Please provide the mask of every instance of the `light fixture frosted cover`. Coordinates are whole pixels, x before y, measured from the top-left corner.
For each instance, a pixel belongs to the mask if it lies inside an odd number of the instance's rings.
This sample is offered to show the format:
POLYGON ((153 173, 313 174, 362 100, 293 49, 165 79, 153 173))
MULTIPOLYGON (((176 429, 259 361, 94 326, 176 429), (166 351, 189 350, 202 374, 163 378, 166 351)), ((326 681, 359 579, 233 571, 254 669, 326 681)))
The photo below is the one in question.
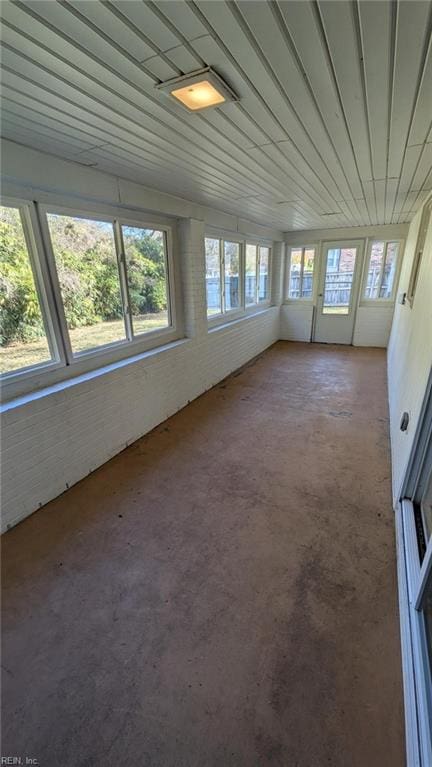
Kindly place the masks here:
POLYGON ((201 109, 223 103, 226 100, 223 94, 218 91, 208 80, 204 80, 181 88, 175 89, 170 92, 172 96, 176 98, 188 108, 195 111, 201 109))
POLYGON ((226 82, 210 66, 184 75, 179 76, 154 86, 159 90, 182 105, 188 111, 194 112, 218 106, 231 101, 238 101, 238 97, 226 82))

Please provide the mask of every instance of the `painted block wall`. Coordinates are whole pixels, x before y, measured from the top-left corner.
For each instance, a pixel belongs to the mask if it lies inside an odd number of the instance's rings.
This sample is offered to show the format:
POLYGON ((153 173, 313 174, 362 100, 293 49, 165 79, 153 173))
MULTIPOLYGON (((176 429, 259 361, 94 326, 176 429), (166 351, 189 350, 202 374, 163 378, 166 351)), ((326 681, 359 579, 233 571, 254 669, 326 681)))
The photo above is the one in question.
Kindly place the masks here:
MULTIPOLYGON (((401 486, 404 479, 428 379, 432 364, 432 223, 427 233, 413 306, 396 302, 394 317, 388 349, 388 377, 392 463, 392 479, 394 503, 398 501, 401 486), (400 431, 400 420, 404 410, 410 413, 409 429, 405 432, 400 431)), ((398 293, 400 297, 408 288, 422 211, 419 210, 409 228, 398 293)))
MULTIPOLYGON (((2 530, 15 524, 77 482, 124 448, 276 341, 279 335, 279 306, 273 306, 208 332, 206 316, 203 248, 204 222, 188 219, 180 223, 180 244, 184 303, 186 308, 185 327, 187 338, 168 345, 165 349, 146 353, 134 361, 126 361, 104 374, 82 376, 80 383, 58 385, 17 407, 12 407, 3 414, 2 429, 2 530)), ((275 247, 275 274, 280 267, 280 258, 275 247)))

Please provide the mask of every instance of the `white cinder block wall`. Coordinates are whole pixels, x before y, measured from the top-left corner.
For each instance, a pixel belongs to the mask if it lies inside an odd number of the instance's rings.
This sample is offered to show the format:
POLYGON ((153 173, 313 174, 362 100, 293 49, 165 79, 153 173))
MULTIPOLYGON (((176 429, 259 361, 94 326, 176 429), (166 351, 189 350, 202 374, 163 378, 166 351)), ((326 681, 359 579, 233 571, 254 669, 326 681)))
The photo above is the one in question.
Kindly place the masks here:
MULTIPOLYGON (((204 219, 189 218, 178 219, 177 252, 174 257, 180 262, 182 303, 184 314, 184 338, 168 345, 37 392, 34 397, 24 397, 6 404, 2 417, 2 531, 15 524, 80 480, 117 453, 276 341, 279 336, 279 301, 282 242, 273 243, 273 299, 276 305, 261 309, 255 313, 209 331, 206 314, 203 241, 205 229, 204 219)), ((204 211, 214 226, 220 217, 225 227, 235 221, 237 233, 240 225, 245 234, 258 235, 260 228, 214 211, 204 211)), ((129 192, 136 204, 141 194, 148 200, 149 192, 133 185, 129 192)), ((176 201, 162 197, 157 201, 175 209, 176 201)), ((19 196, 32 199, 35 190, 26 188, 19 196)), ((66 162, 54 160, 64 174, 66 162)), ((185 204, 185 213, 190 213, 192 207, 185 204)), ((200 206, 194 206, 193 210, 201 214, 200 206)), ((50 186, 59 179, 50 177, 50 186)))

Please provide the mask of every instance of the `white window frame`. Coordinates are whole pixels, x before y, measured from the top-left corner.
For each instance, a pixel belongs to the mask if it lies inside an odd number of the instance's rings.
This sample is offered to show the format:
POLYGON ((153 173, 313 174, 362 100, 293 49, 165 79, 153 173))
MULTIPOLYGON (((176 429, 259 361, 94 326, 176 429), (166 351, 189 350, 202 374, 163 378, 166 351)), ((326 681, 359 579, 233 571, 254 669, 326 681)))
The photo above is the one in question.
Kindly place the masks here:
POLYGON ((406 297, 409 305, 412 309, 414 302, 423 255, 426 240, 429 227, 432 221, 432 198, 429 198, 425 204, 422 213, 417 237, 415 250, 406 297))
POLYGON ((362 280, 361 284, 360 301, 361 306, 376 306, 388 307, 394 303, 396 294, 403 257, 404 239, 398 238, 385 238, 377 236, 378 237, 368 237, 366 244, 366 256, 364 260, 362 280), (384 271, 387 248, 390 243, 398 243, 398 248, 397 257, 391 296, 388 298, 366 298, 365 294, 367 283, 372 247, 375 242, 384 242, 384 255, 381 267, 381 280, 384 271))
POLYGON ((53 371, 65 365, 65 357, 61 337, 60 328, 57 321, 55 306, 50 288, 50 277, 45 257, 42 249, 35 204, 28 200, 20 198, 0 197, 0 205, 17 209, 19 213, 33 277, 41 311, 48 345, 52 359, 3 373, 0 377, 3 391, 12 381, 24 378, 36 372, 53 371))
POLYGON ((292 304, 296 305, 303 304, 309 305, 314 303, 316 298, 316 293, 318 261, 320 253, 319 243, 312 243, 310 244, 292 244, 288 246, 288 255, 286 261, 286 265, 284 285, 284 304, 292 304), (300 276, 301 280, 299 285, 302 287, 305 251, 314 249, 314 263, 312 289, 311 297, 302 297, 294 298, 289 296, 290 275, 292 251, 298 250, 302 250, 302 256, 300 276))
MULTIPOLYGON (((203 245, 204 259, 205 261, 205 238, 220 240, 221 300, 222 311, 218 314, 206 315, 209 328, 255 313, 259 310, 263 310, 271 305, 272 283, 272 242, 261 238, 242 236, 219 230, 214 230, 210 228, 205 231, 203 245), (264 247, 269 249, 269 268, 268 277, 269 295, 264 299, 258 301, 258 281, 256 292, 257 303, 245 305, 245 271, 246 243, 257 247, 257 261, 259 257, 258 247, 264 247), (239 291, 240 300, 238 308, 225 310, 225 259, 224 242, 234 242, 240 244, 240 258, 239 291)), ((260 276, 257 271, 257 278, 260 276)))
MULTIPOLYGON (((177 278, 173 256, 173 241, 174 233, 172 224, 165 219, 161 219, 114 206, 95 204, 89 210, 69 205, 35 202, 19 198, 1 197, 1 204, 24 209, 26 219, 25 233, 31 259, 41 283, 42 310, 47 323, 48 342, 56 356, 54 361, 31 366, 3 374, 1 378, 2 400, 9 400, 96 369, 142 353, 177 340, 183 336, 182 318, 178 308, 180 301, 178 290, 179 282, 177 278), (130 322, 126 320, 126 339, 72 354, 56 267, 46 215, 48 213, 82 217, 87 219, 113 223, 117 256, 120 260, 120 287, 124 301, 124 291, 127 287, 127 280, 124 266, 125 256, 120 230, 121 225, 164 231, 169 326, 131 337, 130 322)), ((127 294, 124 308, 129 309, 127 294)))

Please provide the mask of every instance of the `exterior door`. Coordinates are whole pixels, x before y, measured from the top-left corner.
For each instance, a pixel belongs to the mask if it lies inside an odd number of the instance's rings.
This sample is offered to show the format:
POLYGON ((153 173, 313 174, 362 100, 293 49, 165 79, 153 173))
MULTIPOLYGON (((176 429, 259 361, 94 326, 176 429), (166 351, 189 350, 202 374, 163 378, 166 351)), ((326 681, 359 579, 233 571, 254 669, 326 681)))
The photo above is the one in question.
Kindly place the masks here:
POLYGON ((314 341, 323 343, 352 344, 355 316, 358 298, 363 252, 363 241, 354 240, 328 243, 324 245, 315 320, 314 341))

